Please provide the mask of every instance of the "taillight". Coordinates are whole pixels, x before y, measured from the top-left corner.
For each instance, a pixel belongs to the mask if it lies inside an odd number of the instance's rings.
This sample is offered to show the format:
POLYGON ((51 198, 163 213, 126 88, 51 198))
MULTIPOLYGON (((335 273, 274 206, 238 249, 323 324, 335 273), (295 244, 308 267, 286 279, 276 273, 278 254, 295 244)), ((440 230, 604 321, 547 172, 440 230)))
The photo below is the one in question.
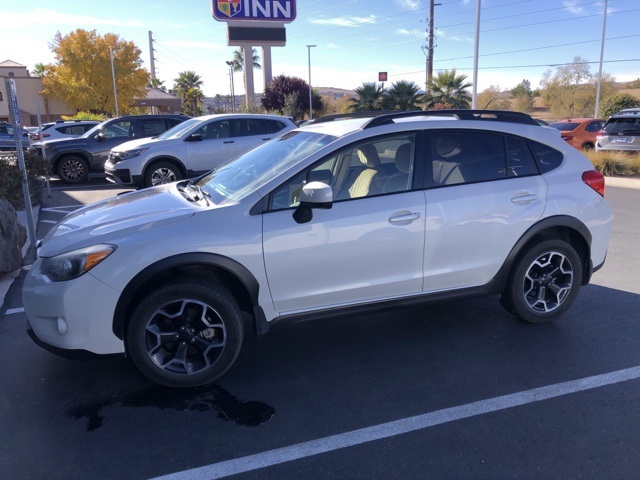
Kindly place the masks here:
POLYGON ((43 133, 42 135, 44 139, 45 138, 46 138, 50 136, 50 134, 43 133))
POLYGON ((562 138, 566 141, 570 141, 574 139, 574 136, 568 135, 562 135, 562 138))
POLYGON ((603 137, 605 136, 605 132, 604 130, 600 130, 598 131, 596 136, 599 138, 599 137, 603 137))
POLYGON ((583 173, 582 175, 582 179, 586 184, 603 197, 605 192, 605 179, 603 175, 599 171, 595 170, 591 170, 583 173))
POLYGON ((33 139, 37 141, 38 140, 40 140, 40 136, 39 134, 35 134, 33 138, 33 139))

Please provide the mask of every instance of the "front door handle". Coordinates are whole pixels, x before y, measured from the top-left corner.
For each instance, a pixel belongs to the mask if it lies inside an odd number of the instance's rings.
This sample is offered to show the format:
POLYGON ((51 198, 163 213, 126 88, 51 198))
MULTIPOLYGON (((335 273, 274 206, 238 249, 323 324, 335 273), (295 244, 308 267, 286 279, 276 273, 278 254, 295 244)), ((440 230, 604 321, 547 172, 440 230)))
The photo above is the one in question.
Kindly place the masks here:
POLYGON ((535 194, 523 194, 525 195, 521 195, 514 197, 511 199, 512 203, 521 204, 523 204, 530 203, 534 201, 539 197, 535 194))
POLYGON ((223 141, 224 144, 230 144, 235 142, 232 140, 228 140, 230 141, 223 141))

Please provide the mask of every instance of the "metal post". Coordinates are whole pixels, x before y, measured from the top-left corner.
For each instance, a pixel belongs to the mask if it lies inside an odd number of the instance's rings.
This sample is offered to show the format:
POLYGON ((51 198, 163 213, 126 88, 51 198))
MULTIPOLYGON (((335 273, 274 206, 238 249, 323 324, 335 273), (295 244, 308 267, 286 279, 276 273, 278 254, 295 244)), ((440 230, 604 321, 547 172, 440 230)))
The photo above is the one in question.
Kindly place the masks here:
POLYGON ((231 109, 232 113, 235 113, 235 99, 234 84, 233 69, 233 65, 234 65, 232 61, 226 61, 226 63, 229 67, 230 82, 231 104, 231 109))
POLYGON ((476 22, 474 54, 473 88, 472 99, 472 109, 477 109, 477 94, 478 72, 479 41, 480 20, 481 0, 477 0, 476 9, 476 22))
MULTIPOLYGON (((38 99, 36 99, 35 102, 36 113, 38 125, 38 134, 40 139, 41 155, 43 159, 46 159, 43 137, 42 139, 42 127, 41 118, 38 99)), ((47 192, 48 197, 51 197, 51 190, 49 177, 48 173, 45 177, 45 184, 47 192)))
POLYGON ((309 119, 311 120, 313 119, 312 108, 312 96, 311 75, 311 70, 310 49, 313 47, 317 47, 317 45, 305 45, 308 49, 308 65, 309 87, 309 119))
POLYGON ((604 9, 603 29, 602 34, 601 49, 600 56, 599 69, 596 100, 594 118, 599 118, 599 106, 601 90, 603 60, 605 41, 606 27, 608 0, 605 0, 604 9))
POLYGON ((113 87, 114 91, 115 111, 116 117, 120 116, 119 115, 118 102, 117 97, 116 80, 114 66, 114 62, 113 47, 109 46, 110 53, 111 67, 112 75, 113 87))
POLYGON ((36 250, 36 234, 28 182, 28 177, 24 158, 24 154, 22 146, 22 140, 20 135, 21 131, 21 125, 14 78, 5 78, 5 86, 9 110, 9 114, 12 120, 12 124, 14 128, 14 139, 16 147, 16 153, 18 160, 18 164, 21 175, 21 180, 29 237, 35 253, 36 250))

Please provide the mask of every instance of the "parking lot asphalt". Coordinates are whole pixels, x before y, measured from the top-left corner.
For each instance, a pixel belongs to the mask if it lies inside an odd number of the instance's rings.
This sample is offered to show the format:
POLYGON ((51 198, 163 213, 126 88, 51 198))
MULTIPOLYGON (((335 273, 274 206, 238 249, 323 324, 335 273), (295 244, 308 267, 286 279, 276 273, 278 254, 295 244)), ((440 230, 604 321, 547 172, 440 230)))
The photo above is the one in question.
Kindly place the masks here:
MULTIPOLYGON (((19 275, 7 296, 0 320, 0 338, 5 346, 0 352, 0 444, 12 447, 0 449, 0 469, 8 478, 197 479, 229 477, 247 479, 298 478, 435 478, 439 479, 514 478, 581 478, 585 479, 636 478, 640 467, 640 361, 638 313, 640 306, 640 252, 636 249, 640 231, 639 190, 613 187, 606 194, 616 216, 607 262, 562 320, 544 325, 522 324, 504 312, 493 297, 432 304, 420 308, 304 323, 271 331, 264 339, 247 341, 234 368, 214 387, 177 392, 150 385, 122 357, 75 363, 40 350, 24 334, 19 275)), ((38 236, 76 206, 119 193, 115 187, 101 184, 55 190, 42 202, 38 236)))

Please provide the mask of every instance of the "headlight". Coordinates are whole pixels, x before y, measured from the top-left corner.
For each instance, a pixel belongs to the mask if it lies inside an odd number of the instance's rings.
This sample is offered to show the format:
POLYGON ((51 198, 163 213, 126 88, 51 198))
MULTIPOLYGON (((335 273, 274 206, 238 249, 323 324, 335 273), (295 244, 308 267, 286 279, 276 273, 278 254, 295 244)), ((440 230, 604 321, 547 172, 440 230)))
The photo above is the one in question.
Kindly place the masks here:
POLYGON ((142 149, 137 149, 129 150, 121 152, 118 152, 116 158, 115 156, 115 160, 119 160, 120 161, 135 157, 140 155, 148 150, 148 148, 140 148, 142 149))
POLYGON ((116 250, 116 246, 102 244, 77 250, 49 258, 43 258, 41 269, 42 273, 48 277, 51 281, 55 282, 71 280, 80 276, 88 271, 98 264, 116 250))

